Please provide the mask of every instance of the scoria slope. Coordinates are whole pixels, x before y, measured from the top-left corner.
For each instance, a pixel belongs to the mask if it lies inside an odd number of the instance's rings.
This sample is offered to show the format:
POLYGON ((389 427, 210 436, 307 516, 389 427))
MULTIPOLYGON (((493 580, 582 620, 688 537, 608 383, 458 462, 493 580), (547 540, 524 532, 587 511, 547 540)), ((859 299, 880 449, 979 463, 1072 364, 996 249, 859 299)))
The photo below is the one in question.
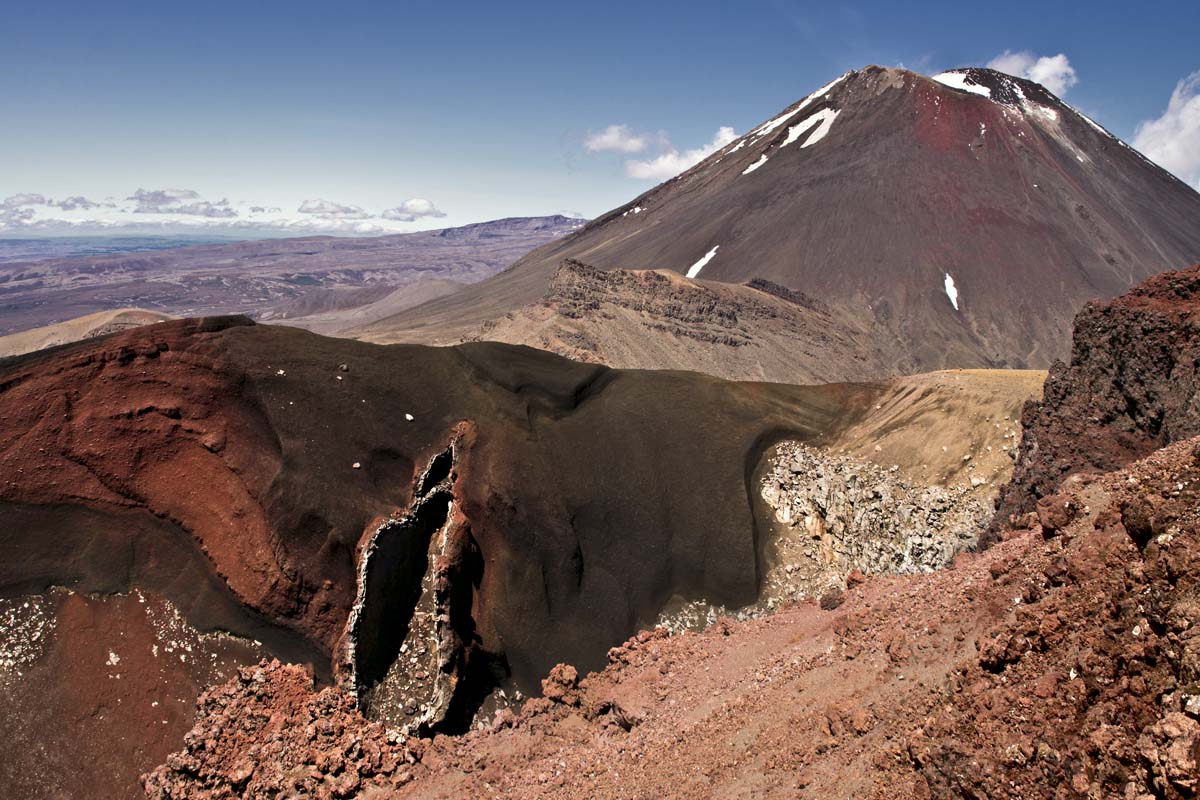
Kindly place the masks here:
MULTIPOLYGON (((1147 276, 1200 258, 1200 195, 1036 84, 989 70, 955 71, 934 79, 903 70, 870 67, 843 75, 697 165, 560 240, 539 248, 493 279, 361 329, 359 336, 380 341, 451 342, 480 333, 480 325, 539 301, 565 258, 603 269, 666 269, 702 279, 742 284, 758 277, 811 297, 868 331, 878 351, 901 350, 890 371, 902 373, 949 367, 1045 367, 1065 352, 1074 311, 1088 299, 1114 297, 1147 276)), ((650 358, 642 367, 665 366, 650 358)))
POLYGON ((154 311, 127 308, 99 312, 63 322, 0 337, 0 357, 18 355, 72 342, 101 336, 127 329, 172 319, 169 315, 154 311))

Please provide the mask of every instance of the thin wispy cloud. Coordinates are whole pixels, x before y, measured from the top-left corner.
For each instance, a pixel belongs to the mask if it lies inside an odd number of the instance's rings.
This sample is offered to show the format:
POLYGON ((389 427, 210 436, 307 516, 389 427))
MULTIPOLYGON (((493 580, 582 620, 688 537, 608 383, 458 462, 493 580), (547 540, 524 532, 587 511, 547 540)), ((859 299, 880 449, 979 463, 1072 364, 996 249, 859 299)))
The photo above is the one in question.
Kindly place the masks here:
POLYGON ((171 189, 145 190, 140 188, 132 195, 128 196, 126 200, 135 202, 134 213, 167 213, 167 209, 182 202, 200 200, 200 195, 193 190, 171 189))
POLYGON ((653 139, 650 135, 634 133, 629 126, 622 124, 614 124, 608 126, 600 132, 590 133, 584 140, 584 146, 589 152, 612 151, 630 154, 642 152, 648 148, 653 139))
POLYGON ((310 215, 329 220, 337 219, 348 220, 358 220, 367 219, 371 216, 361 207, 352 205, 342 204, 323 199, 304 200, 297 209, 298 213, 310 215))
POLYGON ((1160 117, 1144 121, 1138 125, 1133 141, 1133 146, 1157 163, 1200 191, 1200 70, 1178 82, 1170 98, 1167 108, 1160 117))
POLYGON ((85 210, 90 210, 102 207, 103 204, 92 201, 85 196, 76 195, 57 201, 51 201, 47 204, 64 211, 85 210))
POLYGON ((732 142, 738 137, 732 126, 721 126, 710 142, 699 147, 682 151, 677 150, 667 142, 664 151, 655 158, 646 160, 628 160, 625 164, 626 174, 636 179, 664 180, 675 176, 688 169, 732 142))
POLYGON ((150 189, 140 188, 119 202, 110 196, 98 202, 80 194, 56 200, 42 193, 26 192, 10 195, 0 200, 0 234, 56 234, 141 232, 160 233, 209 232, 253 238, 257 235, 302 234, 352 234, 363 235, 400 232, 405 229, 398 224, 448 216, 433 201, 423 198, 410 198, 381 211, 319 198, 302 201, 294 214, 285 214, 280 206, 251 201, 207 200, 197 190, 176 188, 150 189))
POLYGON ((1014 52, 1007 50, 987 63, 988 67, 1008 74, 1028 79, 1040 84, 1055 95, 1061 96, 1078 83, 1078 77, 1067 56, 1062 53, 1052 56, 1036 56, 1030 51, 1014 52))

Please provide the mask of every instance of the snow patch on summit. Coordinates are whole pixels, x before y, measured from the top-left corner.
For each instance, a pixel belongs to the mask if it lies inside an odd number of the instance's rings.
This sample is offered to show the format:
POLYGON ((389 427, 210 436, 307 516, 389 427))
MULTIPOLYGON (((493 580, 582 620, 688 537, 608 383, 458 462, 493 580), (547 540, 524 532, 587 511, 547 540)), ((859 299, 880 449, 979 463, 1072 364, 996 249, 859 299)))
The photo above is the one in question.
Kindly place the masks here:
POLYGON ((849 76, 851 72, 847 72, 818 89, 809 95, 794 109, 784 113, 761 126, 750 134, 757 138, 767 135, 785 123, 813 102, 826 94, 835 86, 849 76))
POLYGON ((841 110, 827 108, 817 112, 796 125, 789 128, 788 134, 781 147, 787 146, 795 141, 802 135, 820 122, 818 129, 801 145, 803 149, 821 140, 828 132, 841 110))
POLYGON ((968 76, 960 72, 945 72, 933 76, 933 80, 953 88, 983 96, 991 99, 991 92, 989 88, 972 82, 968 82, 968 76))
POLYGON ((818 142, 826 136, 831 128, 834 121, 840 113, 840 110, 830 109, 825 109, 813 115, 806 122, 810 120, 819 120, 820 124, 812 134, 801 146, 801 148, 806 148, 818 142))

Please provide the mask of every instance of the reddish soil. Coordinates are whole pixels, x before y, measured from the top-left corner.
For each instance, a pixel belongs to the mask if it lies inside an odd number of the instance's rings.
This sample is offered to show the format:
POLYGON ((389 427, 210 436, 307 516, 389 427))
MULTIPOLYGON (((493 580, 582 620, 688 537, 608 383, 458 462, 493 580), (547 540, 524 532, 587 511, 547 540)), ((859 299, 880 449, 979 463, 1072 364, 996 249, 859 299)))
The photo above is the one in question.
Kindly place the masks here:
POLYGON ((0 664, 0 687, 5 701, 0 709, 0 739, 7 752, 0 760, 0 794, 9 797, 128 797, 136 795, 138 766, 143 771, 165 759, 193 723, 196 696, 204 687, 227 679, 241 665, 257 662, 263 651, 247 641, 220 636, 198 636, 158 593, 139 591, 99 598, 56 590, 45 595, 0 601, 0 662, 13 657, 13 665, 0 664))

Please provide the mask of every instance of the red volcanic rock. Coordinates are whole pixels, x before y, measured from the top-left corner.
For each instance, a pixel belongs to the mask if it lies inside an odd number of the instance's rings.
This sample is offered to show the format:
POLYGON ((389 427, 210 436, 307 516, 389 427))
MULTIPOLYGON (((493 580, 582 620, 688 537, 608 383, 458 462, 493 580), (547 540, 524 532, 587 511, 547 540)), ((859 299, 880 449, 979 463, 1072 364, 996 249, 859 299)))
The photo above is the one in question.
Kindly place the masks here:
POLYGON ((575 706, 579 705, 580 699, 578 685, 578 672, 572 665, 559 664, 554 667, 542 682, 543 696, 550 701, 575 706))
POLYGON ((1194 797, 1200 787, 1200 722, 1182 713, 1172 711, 1149 728, 1139 741, 1140 754, 1154 777, 1154 789, 1162 796, 1194 797))
POLYGON ((1039 522, 1044 532, 1051 534, 1065 527, 1074 519, 1077 510, 1071 498, 1063 495, 1054 495, 1039 500, 1036 507, 1036 511, 1039 522))
POLYGON ((207 691, 200 697, 195 727, 184 737, 185 749, 170 756, 164 765, 141 777, 147 797, 159 800, 190 798, 278 797, 281 792, 289 796, 323 798, 367 797, 403 786, 412 779, 412 766, 419 758, 420 742, 410 748, 402 738, 386 732, 381 725, 366 721, 358 711, 352 698, 332 687, 314 693, 311 676, 298 667, 264 661, 257 666, 242 668, 235 679, 207 691))
POLYGON ((191 533, 227 587, 240 602, 286 623, 314 642, 331 643, 338 634, 353 593, 351 566, 327 554, 304 555, 305 564, 289 563, 279 541, 288 535, 271 501, 282 464, 281 444, 258 400, 244 392, 247 365, 240 365, 218 346, 225 333, 249 323, 246 319, 178 321, 138 330, 63 351, 60 356, 28 358, 7 369, 0 399, 0 473, 11 477, 0 485, 0 504, 46 507, 72 503, 107 513, 145 510, 191 533))
POLYGON ((1041 402, 1027 404, 1022 416, 1023 436, 1012 479, 1001 491, 990 538, 995 539, 1003 522, 1013 515, 1033 511, 1039 499, 1053 494, 1064 479, 1074 473, 1100 473, 1117 469, 1172 442, 1200 434, 1200 408, 1193 400, 1200 388, 1196 365, 1200 360, 1200 266, 1159 274, 1112 301, 1088 303, 1075 319, 1073 351, 1069 362, 1057 362, 1050 370, 1041 402))

